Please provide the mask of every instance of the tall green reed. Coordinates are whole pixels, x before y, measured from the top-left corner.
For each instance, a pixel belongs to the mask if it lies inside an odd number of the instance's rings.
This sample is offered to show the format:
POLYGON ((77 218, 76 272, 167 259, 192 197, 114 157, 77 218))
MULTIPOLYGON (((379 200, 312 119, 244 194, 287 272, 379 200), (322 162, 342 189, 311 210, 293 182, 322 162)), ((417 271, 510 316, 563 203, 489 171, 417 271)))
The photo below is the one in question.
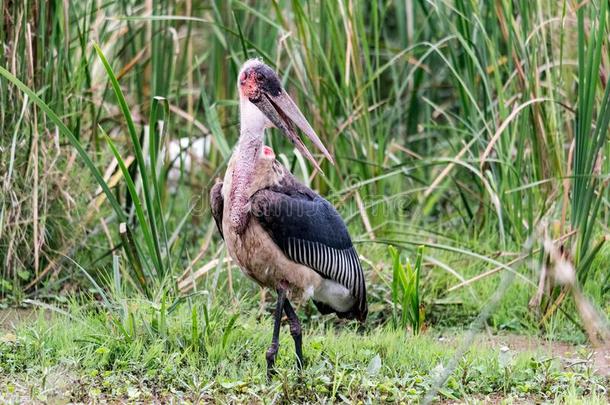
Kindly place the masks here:
POLYGON ((424 329, 425 313, 425 307, 421 295, 422 290, 420 283, 423 260, 423 246, 418 247, 414 265, 408 259, 404 264, 401 258, 401 252, 391 245, 388 248, 391 258, 393 272, 391 290, 393 308, 392 309, 392 321, 395 328, 405 329, 409 326, 413 334, 418 334, 424 329))
MULTIPOLYGON (((433 254, 449 251, 493 268, 506 264, 495 254, 517 254, 539 224, 565 221, 579 231, 575 255, 583 282, 590 278, 589 264, 598 248, 599 220, 609 213, 603 197, 604 180, 597 175, 596 155, 608 153, 605 142, 607 101, 598 72, 604 72, 605 3, 594 0, 576 9, 570 2, 475 2, 462 0, 429 2, 379 0, 370 2, 322 2, 284 1, 255 4, 236 0, 224 2, 148 2, 149 7, 132 0, 103 3, 83 2, 64 11, 62 3, 45 9, 50 18, 36 26, 37 32, 52 34, 35 36, 40 54, 33 78, 29 79, 25 30, 19 31, 16 63, 2 55, 0 66, 18 66, 11 79, 23 78, 30 99, 44 114, 55 113, 45 126, 58 129, 72 143, 67 131, 81 144, 80 156, 98 181, 108 160, 126 161, 125 156, 134 155, 136 162, 123 170, 119 189, 101 186, 116 217, 110 224, 125 222, 134 242, 128 253, 133 268, 149 277, 165 279, 186 263, 185 256, 196 254, 196 243, 214 224, 206 211, 184 225, 188 235, 173 247, 170 233, 191 214, 181 199, 166 195, 162 172, 156 171, 162 139, 212 135, 212 146, 197 182, 205 190, 222 171, 238 135, 237 95, 235 77, 242 61, 258 56, 279 70, 286 86, 338 160, 336 168, 323 163, 325 174, 311 179, 314 187, 341 206, 358 241, 389 239, 413 246, 427 241, 433 254), (104 66, 90 44, 94 38, 109 60, 104 66), (171 128, 162 135, 158 122, 168 123, 171 108, 171 128), (569 162, 570 146, 574 139, 573 168, 569 162), (30 94, 37 95, 48 108, 43 108, 30 94), (60 11, 68 16, 69 25, 58 16, 60 11)), ((293 155, 290 145, 272 132, 267 140, 299 177, 308 178, 312 175, 293 155)), ((20 115, 7 109, 14 99, 13 81, 2 80, 0 112, 12 134, 20 115)), ((29 11, 13 5, 16 16, 29 11)), ((560 235, 570 233, 564 223, 560 235)))

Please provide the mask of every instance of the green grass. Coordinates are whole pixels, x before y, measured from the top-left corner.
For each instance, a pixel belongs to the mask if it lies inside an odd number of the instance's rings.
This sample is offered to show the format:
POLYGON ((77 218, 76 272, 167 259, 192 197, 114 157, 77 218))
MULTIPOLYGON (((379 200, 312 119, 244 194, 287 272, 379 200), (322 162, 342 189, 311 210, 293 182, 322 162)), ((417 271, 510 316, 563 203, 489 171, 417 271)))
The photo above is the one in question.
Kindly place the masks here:
MULTIPOLYGON (((106 313, 96 313, 79 306, 70 306, 70 318, 55 314, 41 315, 32 322, 20 325, 13 334, 5 334, 0 345, 0 364, 3 400, 51 400, 61 398, 87 402, 98 399, 118 400, 136 397, 141 400, 176 398, 183 400, 204 400, 248 402, 262 399, 298 402, 334 398, 339 401, 413 401, 422 397, 435 382, 435 378, 453 355, 462 338, 461 334, 442 334, 435 330, 418 336, 388 327, 370 328, 359 331, 349 324, 338 325, 329 319, 308 322, 305 337, 306 368, 300 376, 296 370, 292 342, 287 330, 283 330, 278 361, 278 376, 272 382, 266 382, 264 354, 269 343, 268 314, 254 314, 237 305, 231 312, 217 308, 210 311, 208 321, 199 320, 199 347, 192 340, 192 307, 202 314, 205 310, 200 301, 194 300, 191 305, 185 303, 168 319, 167 331, 151 333, 148 327, 159 308, 152 308, 141 302, 125 301, 124 306, 135 308, 133 336, 126 338, 106 313), (239 320, 227 336, 224 329, 233 313, 239 313, 239 320)), ((442 399, 484 398, 493 394, 514 400, 560 400, 567 395, 603 402, 605 379, 592 373, 586 360, 571 368, 567 364, 580 358, 587 359, 587 349, 574 349, 571 361, 561 360, 539 350, 502 352, 501 337, 490 343, 473 346, 461 359, 455 372, 440 393, 442 399)))
MULTIPOLYGON (((586 343, 589 324, 580 317, 569 287, 582 290, 602 321, 597 334, 606 335, 610 306, 608 174, 610 170, 608 65, 608 13, 606 1, 574 2, 436 0, 315 1, 281 0, 276 2, 123 0, 108 1, 0 0, 0 180, 0 307, 41 302, 71 314, 73 319, 41 320, 17 332, 17 347, 2 345, 3 357, 14 352, 16 369, 8 369, 8 381, 28 381, 26 369, 41 377, 68 364, 75 378, 83 378, 82 398, 91 398, 90 390, 125 399, 125 392, 110 393, 120 380, 137 381, 152 372, 150 386, 169 395, 221 395, 224 400, 280 397, 315 400, 314 388, 324 386, 328 398, 395 395, 407 401, 427 393, 434 367, 453 360, 434 339, 446 330, 463 332, 467 328, 524 334, 580 344, 586 343), (268 317, 257 308, 258 290, 234 268, 227 278, 224 246, 211 219, 207 195, 216 178, 222 176, 238 135, 237 71, 245 59, 259 57, 279 71, 282 81, 338 162, 334 167, 323 161, 324 176, 315 174, 284 138, 272 130, 266 141, 290 170, 338 207, 362 256, 368 285, 370 314, 365 331, 356 332, 352 324, 340 328, 306 308, 308 349, 316 367, 305 370, 306 385, 296 389, 290 354, 281 352, 282 379, 263 385, 261 354, 268 341, 268 317), (183 171, 173 194, 166 179, 170 165, 162 151, 172 139, 206 137, 212 141, 209 154, 191 173, 183 171), (417 289, 399 299, 387 245, 393 245, 411 259, 424 246, 417 289), (404 335, 406 320, 394 331, 397 314, 415 313, 417 305, 426 309, 421 337, 404 335), (574 268, 576 283, 570 286, 555 282, 557 268, 574 268), (367 377, 366 368, 376 353, 383 363, 377 376, 367 377), (184 277, 207 265, 207 273, 185 289, 184 277), (48 357, 32 357, 28 348, 35 342, 49 348, 48 357), (244 360, 234 355, 251 342, 253 355, 244 360), (369 381, 360 394, 350 377, 369 381), (418 348, 391 356, 408 342, 418 348), (341 346, 338 336, 352 342, 354 350, 341 346), (548 271, 536 296, 542 271, 548 271), (253 391, 237 382, 253 382, 253 391)), ((465 399, 493 395, 569 401, 588 389, 590 381, 564 385, 565 369, 554 384, 567 392, 519 392, 521 373, 541 373, 525 360, 514 374, 485 366, 497 353, 483 351, 469 354, 475 369, 490 371, 473 382, 454 384, 460 370, 451 375, 441 394, 465 399)), ((45 388, 30 379, 31 395, 44 395, 45 388)))

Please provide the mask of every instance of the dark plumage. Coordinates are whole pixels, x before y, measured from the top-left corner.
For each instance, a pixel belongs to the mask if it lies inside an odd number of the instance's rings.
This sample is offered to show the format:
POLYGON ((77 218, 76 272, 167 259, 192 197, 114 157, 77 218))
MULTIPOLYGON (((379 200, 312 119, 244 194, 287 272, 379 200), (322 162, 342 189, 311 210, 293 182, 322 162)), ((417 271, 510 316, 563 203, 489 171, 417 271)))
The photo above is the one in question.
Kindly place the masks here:
POLYGON ((314 301, 322 313, 336 312, 340 317, 365 321, 367 314, 366 291, 364 277, 360 262, 342 218, 329 202, 296 181, 289 181, 290 185, 283 184, 279 186, 260 190, 252 196, 252 214, 289 259, 309 267, 325 278, 337 282, 349 290, 357 300, 354 306, 346 312, 335 311, 327 305, 314 301))
POLYGON ((212 188, 210 194, 210 202, 212 214, 218 229, 220 233, 223 240, 224 238, 222 227, 222 218, 224 206, 224 201, 222 195, 222 182, 217 182, 212 188))

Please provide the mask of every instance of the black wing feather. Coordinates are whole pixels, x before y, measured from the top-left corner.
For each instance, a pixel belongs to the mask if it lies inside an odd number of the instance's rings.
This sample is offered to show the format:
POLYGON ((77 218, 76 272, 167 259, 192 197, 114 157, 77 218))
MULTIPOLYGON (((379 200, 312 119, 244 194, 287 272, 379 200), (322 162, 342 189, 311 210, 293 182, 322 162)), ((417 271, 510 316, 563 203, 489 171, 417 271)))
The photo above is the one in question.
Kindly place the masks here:
POLYGON ((222 194, 222 182, 217 182, 212 188, 210 192, 210 203, 212 214, 218 229, 220 233, 222 238, 224 239, 222 224, 224 202, 222 194))
MULTIPOLYGON (((346 287, 357 300, 354 308, 344 313, 337 312, 340 317, 355 318, 363 321, 367 315, 366 290, 362 268, 357 254, 342 218, 330 203, 298 182, 287 172, 280 185, 258 191, 251 199, 252 204, 251 211, 254 216, 288 258, 296 262, 310 267, 323 277, 337 282, 346 287)), ((316 306, 323 313, 328 313, 329 306, 316 302, 316 306)))

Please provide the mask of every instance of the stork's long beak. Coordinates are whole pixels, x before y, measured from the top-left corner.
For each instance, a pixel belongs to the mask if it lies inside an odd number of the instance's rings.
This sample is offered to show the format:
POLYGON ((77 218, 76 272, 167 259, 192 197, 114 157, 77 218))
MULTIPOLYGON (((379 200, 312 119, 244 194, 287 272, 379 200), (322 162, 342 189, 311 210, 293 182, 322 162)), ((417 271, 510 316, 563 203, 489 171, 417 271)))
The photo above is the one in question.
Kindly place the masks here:
POLYGON ((294 145, 299 151, 303 155, 319 170, 321 170, 317 162, 303 143, 294 129, 294 125, 301 129, 302 131, 333 165, 334 160, 306 119, 289 95, 282 89, 278 95, 274 96, 263 91, 258 100, 252 101, 265 115, 294 145))

